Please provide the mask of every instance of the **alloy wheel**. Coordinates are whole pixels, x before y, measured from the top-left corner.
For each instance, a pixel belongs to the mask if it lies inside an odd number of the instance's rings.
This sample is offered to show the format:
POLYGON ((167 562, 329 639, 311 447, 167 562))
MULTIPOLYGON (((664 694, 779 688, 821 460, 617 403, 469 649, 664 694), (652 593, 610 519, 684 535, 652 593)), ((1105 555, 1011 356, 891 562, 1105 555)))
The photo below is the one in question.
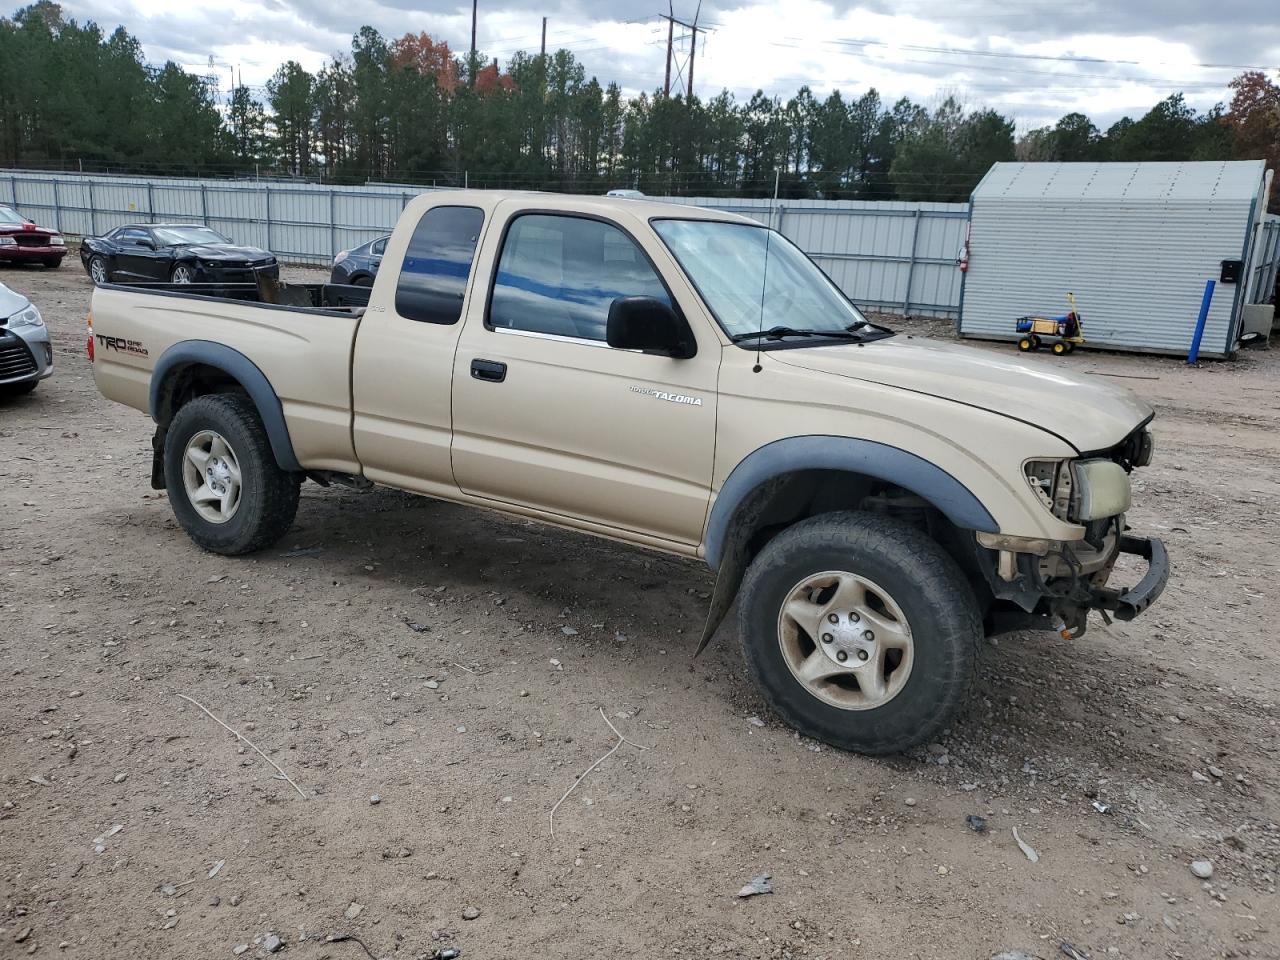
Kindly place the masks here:
POLYGON ((914 646, 910 627, 898 604, 886 591, 865 577, 846 571, 828 571, 808 576, 789 591, 780 611, 777 630, 782 655, 793 675, 814 697, 843 710, 866 710, 881 706, 900 694, 913 668, 914 646))

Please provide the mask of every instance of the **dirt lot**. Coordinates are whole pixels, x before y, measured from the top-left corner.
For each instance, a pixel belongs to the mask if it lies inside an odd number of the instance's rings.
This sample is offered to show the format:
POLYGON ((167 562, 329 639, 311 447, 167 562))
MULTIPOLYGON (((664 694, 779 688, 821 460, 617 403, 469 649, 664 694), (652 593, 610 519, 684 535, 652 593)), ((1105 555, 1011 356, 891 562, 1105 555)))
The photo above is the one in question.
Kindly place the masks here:
POLYGON ((972 706, 942 741, 912 757, 870 760, 807 743, 768 714, 745 678, 732 628, 697 662, 690 658, 712 580, 699 565, 387 490, 364 494, 306 484, 295 529, 275 550, 237 561, 199 552, 176 526, 164 496, 148 489, 150 420, 97 395, 83 349, 89 283, 73 260, 56 272, 0 270, 0 279, 36 300, 55 335, 57 373, 33 394, 0 408, 0 957, 159 958, 262 957, 268 933, 283 939, 283 956, 362 960, 356 941, 325 943, 325 934, 357 933, 375 957, 420 958, 454 945, 468 957, 986 958, 998 951, 1095 957, 1280 957, 1277 591, 1280 351, 1189 369, 1175 360, 1085 354, 1052 363, 1117 376, 1157 404, 1158 462, 1138 475, 1133 524, 1165 537, 1177 567, 1161 603, 1133 625, 1095 625, 1077 642, 1031 633, 987 643, 972 706), (547 813, 580 773, 617 743, 600 710, 632 741, 594 770, 559 808, 551 838, 547 813), (262 749, 301 787, 302 797, 255 753, 178 694, 192 696, 262 749), (739 901, 734 893, 755 874, 771 873, 775 893, 739 901), (1215 866, 1206 884, 1188 870, 1201 857, 1215 866), (1015 845, 1012 828, 1040 854, 1033 863, 1015 845), (969 814, 987 818, 985 834, 965 824, 969 814))

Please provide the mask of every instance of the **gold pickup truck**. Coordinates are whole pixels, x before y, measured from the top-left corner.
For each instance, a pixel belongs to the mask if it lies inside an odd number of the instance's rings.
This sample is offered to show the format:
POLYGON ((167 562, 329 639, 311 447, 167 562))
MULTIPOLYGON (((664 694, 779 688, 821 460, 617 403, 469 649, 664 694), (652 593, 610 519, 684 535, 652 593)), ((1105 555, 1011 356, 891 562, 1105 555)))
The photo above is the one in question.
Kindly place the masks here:
POLYGON ((340 288, 312 289, 300 307, 236 299, 221 291, 102 284, 93 292, 90 343, 96 381, 104 396, 149 413, 155 421, 153 486, 166 489, 178 522, 201 547, 228 555, 268 547, 290 528, 303 481, 387 486, 557 524, 647 548, 703 559, 718 574, 702 639, 705 646, 736 597, 745 663, 771 705, 802 732, 842 748, 877 753, 900 751, 936 735, 963 701, 982 636, 1020 628, 1082 633, 1090 609, 1130 620, 1159 596, 1169 572, 1161 542, 1127 533, 1131 471, 1150 462, 1152 409, 1126 390, 1067 376, 1053 366, 904 336, 867 321, 833 283, 787 239, 753 221, 711 210, 630 200, 500 192, 432 192, 411 201, 391 237, 374 287, 345 302, 340 288), (1120 553, 1139 553, 1149 564, 1142 581, 1127 591, 1106 584, 1120 553))

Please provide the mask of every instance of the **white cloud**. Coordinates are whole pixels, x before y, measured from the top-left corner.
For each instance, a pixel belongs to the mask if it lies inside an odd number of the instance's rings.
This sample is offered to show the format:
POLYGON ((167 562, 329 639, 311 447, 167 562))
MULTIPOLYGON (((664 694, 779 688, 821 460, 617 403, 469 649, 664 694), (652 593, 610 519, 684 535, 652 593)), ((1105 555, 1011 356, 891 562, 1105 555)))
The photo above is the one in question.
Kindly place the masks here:
MULTIPOLYGON (((820 96, 836 88, 853 97, 874 85, 888 104, 902 96, 927 104, 956 91, 971 105, 989 105, 1015 117, 1022 128, 1045 124, 1078 109, 1104 127, 1123 115, 1139 115, 1170 93, 1180 91, 1200 110, 1228 97, 1226 83, 1240 64, 1215 68, 1196 64, 1224 59, 1280 62, 1280 27, 1259 24, 1248 0, 1218 0, 1218 4, 1168 5, 1161 0, 1080 0, 1073 5, 1026 8, 998 0, 862 0, 855 4, 784 0, 717 6, 705 2, 695 74, 696 93, 705 98, 727 88, 744 100, 758 88, 785 99, 806 83, 820 96), (1224 31, 1233 34, 1233 43, 1219 48, 1224 31), (1201 30, 1202 22, 1215 22, 1215 31, 1201 30), (1098 62, 1076 62, 1063 57, 1093 58, 1098 62)), ((315 71, 332 55, 349 49, 351 33, 367 22, 390 39, 408 31, 427 31, 462 54, 470 42, 470 6, 453 0, 426 0, 379 0, 354 6, 339 0, 224 0, 215 7, 181 6, 169 0, 63 0, 65 13, 112 27, 119 21, 141 41, 150 60, 174 59, 192 71, 207 72, 210 55, 223 83, 234 65, 250 86, 261 86, 281 62, 292 58, 315 71)), ((665 63, 666 25, 655 16, 638 16, 632 4, 608 0, 588 6, 581 0, 563 0, 554 8, 527 0, 507 0, 500 9, 480 7, 479 49, 504 60, 518 49, 537 51, 543 12, 549 16, 548 47, 569 49, 603 85, 615 79, 629 95, 661 87, 665 63)))

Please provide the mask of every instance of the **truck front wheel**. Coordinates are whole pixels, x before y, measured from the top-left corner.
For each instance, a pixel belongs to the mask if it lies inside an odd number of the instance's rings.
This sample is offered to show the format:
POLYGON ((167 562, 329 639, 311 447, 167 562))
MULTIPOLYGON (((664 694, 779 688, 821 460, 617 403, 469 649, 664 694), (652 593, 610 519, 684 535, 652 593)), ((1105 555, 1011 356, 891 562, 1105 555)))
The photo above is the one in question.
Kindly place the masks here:
POLYGON ((239 555, 265 548, 278 540, 291 526, 298 506, 300 479, 278 467, 265 431, 253 403, 241 394, 215 394, 196 398, 179 409, 166 431, 164 455, 166 490, 177 520, 193 541, 206 550, 225 555, 239 555))
POLYGON ((739 599, 740 631, 748 670, 771 706, 800 732, 840 748, 870 754, 895 753, 927 741, 946 726, 968 693, 982 622, 972 590, 955 562, 935 541, 907 523, 866 513, 843 512, 820 515, 796 524, 774 537, 753 560, 744 579, 739 599))

